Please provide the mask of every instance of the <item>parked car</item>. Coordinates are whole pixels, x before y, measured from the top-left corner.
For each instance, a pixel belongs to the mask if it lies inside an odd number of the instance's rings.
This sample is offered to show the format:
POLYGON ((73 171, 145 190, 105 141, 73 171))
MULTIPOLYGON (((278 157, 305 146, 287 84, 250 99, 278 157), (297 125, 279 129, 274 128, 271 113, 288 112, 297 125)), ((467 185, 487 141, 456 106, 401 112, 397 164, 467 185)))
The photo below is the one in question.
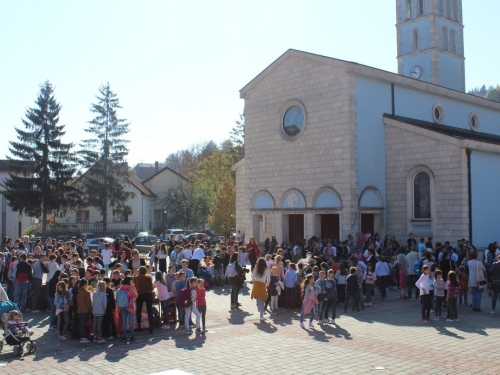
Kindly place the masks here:
POLYGON ((100 237, 98 238, 92 238, 86 241, 88 242, 84 245, 85 250, 86 249, 92 250, 94 249, 98 249, 99 241, 103 238, 105 243, 109 243, 111 244, 114 240, 114 239, 109 237, 105 237, 105 238, 100 237))
POLYGON ((166 241, 169 240, 171 235, 175 235, 175 239, 177 242, 179 235, 184 235, 185 233, 186 232, 182 229, 168 229, 160 236, 162 240, 166 241))
POLYGON ((149 234, 150 233, 142 232, 144 233, 140 233, 131 239, 133 248, 137 249, 140 253, 147 253, 151 250, 151 246, 152 246, 158 241, 161 239, 157 236, 149 234))
POLYGON ((58 237, 57 235, 57 240, 64 243, 65 242, 70 241, 72 237, 73 236, 67 235, 59 235, 58 237))
MULTIPOLYGON (((191 233, 184 237, 185 240, 189 243, 193 237, 194 237, 198 238, 196 239, 201 241, 203 240, 203 236, 207 234, 206 233, 191 233)), ((220 239, 218 237, 214 236, 213 237, 208 235, 207 235, 207 239, 210 240, 211 244, 214 245, 220 243, 220 239)))

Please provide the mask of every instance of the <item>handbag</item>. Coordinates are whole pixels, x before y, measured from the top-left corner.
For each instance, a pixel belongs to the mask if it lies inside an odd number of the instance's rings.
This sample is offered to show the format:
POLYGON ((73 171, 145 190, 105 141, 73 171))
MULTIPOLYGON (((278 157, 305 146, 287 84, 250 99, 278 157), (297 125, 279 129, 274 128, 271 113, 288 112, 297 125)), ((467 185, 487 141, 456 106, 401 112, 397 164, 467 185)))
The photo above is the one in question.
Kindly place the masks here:
MULTIPOLYGON (((479 289, 486 289, 487 285, 487 283, 486 279, 483 279, 484 280, 477 281, 476 284, 479 289)), ((476 261, 477 269, 476 274, 477 272, 477 276, 479 279, 479 263, 480 262, 476 261)), ((483 277, 484 278, 484 274, 483 277)))

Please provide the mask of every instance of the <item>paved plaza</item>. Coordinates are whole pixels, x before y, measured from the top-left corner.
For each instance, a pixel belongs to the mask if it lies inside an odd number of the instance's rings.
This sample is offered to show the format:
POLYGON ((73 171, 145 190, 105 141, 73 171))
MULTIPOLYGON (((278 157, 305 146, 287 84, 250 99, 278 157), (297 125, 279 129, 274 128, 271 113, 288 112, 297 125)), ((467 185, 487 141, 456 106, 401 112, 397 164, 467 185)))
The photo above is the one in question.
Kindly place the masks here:
POLYGON ((0 355, 0 374, 149 374, 167 371, 170 375, 184 372, 194 374, 374 374, 414 373, 431 374, 500 374, 500 314, 492 317, 489 313, 489 299, 484 295, 481 313, 472 312, 471 307, 459 307, 460 322, 454 323, 443 322, 428 324, 420 323, 420 304, 418 300, 399 301, 399 292, 389 290, 387 301, 379 302, 377 292, 372 306, 359 313, 350 311, 345 315, 338 304, 336 325, 315 325, 314 329, 299 327, 299 311, 284 312, 260 323, 255 302, 249 298, 249 289, 245 288, 240 296, 241 310, 230 312, 229 287, 212 289, 207 294, 207 334, 202 336, 186 335, 183 327, 169 330, 155 329, 153 336, 139 331, 134 342, 124 343, 115 339, 103 344, 81 344, 76 340, 58 341, 55 330, 48 330, 46 314, 27 314, 35 333, 38 350, 36 356, 14 357, 12 347, 6 346, 0 355))

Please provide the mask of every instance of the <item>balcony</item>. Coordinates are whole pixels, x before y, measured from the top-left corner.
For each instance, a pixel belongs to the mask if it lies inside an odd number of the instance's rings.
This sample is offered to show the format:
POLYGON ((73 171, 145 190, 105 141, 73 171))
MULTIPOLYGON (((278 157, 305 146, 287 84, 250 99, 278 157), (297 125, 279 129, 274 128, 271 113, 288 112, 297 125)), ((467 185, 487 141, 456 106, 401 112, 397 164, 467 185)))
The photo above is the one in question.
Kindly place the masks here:
MULTIPOLYGON (((47 233, 85 233, 89 232, 96 233, 103 233, 103 223, 55 223, 48 223, 47 228, 47 233)), ((107 226, 108 233, 134 233, 139 231, 139 222, 110 222, 107 226)), ((42 229, 42 223, 33 224, 33 228, 36 233, 40 233, 42 229)))

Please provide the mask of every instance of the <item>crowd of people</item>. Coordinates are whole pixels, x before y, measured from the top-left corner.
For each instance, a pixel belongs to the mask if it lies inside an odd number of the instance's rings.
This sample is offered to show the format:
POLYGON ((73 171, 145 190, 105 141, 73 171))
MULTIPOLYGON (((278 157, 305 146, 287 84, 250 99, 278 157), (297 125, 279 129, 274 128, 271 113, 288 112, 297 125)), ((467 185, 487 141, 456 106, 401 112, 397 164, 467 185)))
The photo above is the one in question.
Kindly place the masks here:
POLYGON ((260 319, 264 322, 266 312, 279 315, 283 310, 300 309, 300 326, 304 327, 304 319, 309 315, 309 326, 314 326, 315 319, 320 324, 334 324, 339 305, 345 313, 371 307, 377 290, 381 301, 386 300, 387 290, 399 290, 400 300, 420 298, 422 306, 422 323, 432 322, 430 313, 435 312, 434 320, 458 321, 458 306, 468 306, 470 293, 472 311, 480 311, 483 290, 490 288, 493 315, 500 292, 500 251, 495 241, 485 250, 485 262, 479 262, 477 250, 463 238, 452 246, 449 242, 433 244, 433 238, 416 240, 411 233, 403 246, 388 236, 383 240, 369 232, 362 234, 357 244, 350 235, 345 241, 312 238, 291 244, 286 238, 279 245, 275 237, 266 240, 261 251, 253 236, 245 244, 243 236, 222 238, 219 244, 213 244, 205 237, 201 240, 194 239, 189 243, 182 238, 173 236, 165 243, 157 242, 146 257, 142 257, 127 237, 108 243, 101 242, 96 250, 89 250, 83 238, 62 242, 49 238, 44 241, 30 242, 28 236, 15 240, 5 237, 1 245, 0 260, 2 284, 7 287, 7 291, 0 287, 0 300, 14 300, 22 313, 48 311, 50 328, 55 330, 62 341, 73 337, 83 343, 91 341, 103 342, 118 335, 125 341, 134 341, 134 329, 147 329, 151 334, 156 326, 169 330, 171 322, 184 326, 186 333, 191 335, 193 326, 199 335, 206 331, 206 287, 230 286, 230 310, 240 309, 239 294, 247 282, 252 283, 251 298, 256 300, 260 319), (154 300, 159 303, 161 314, 153 306, 154 300), (146 320, 141 314, 146 310, 146 320))

